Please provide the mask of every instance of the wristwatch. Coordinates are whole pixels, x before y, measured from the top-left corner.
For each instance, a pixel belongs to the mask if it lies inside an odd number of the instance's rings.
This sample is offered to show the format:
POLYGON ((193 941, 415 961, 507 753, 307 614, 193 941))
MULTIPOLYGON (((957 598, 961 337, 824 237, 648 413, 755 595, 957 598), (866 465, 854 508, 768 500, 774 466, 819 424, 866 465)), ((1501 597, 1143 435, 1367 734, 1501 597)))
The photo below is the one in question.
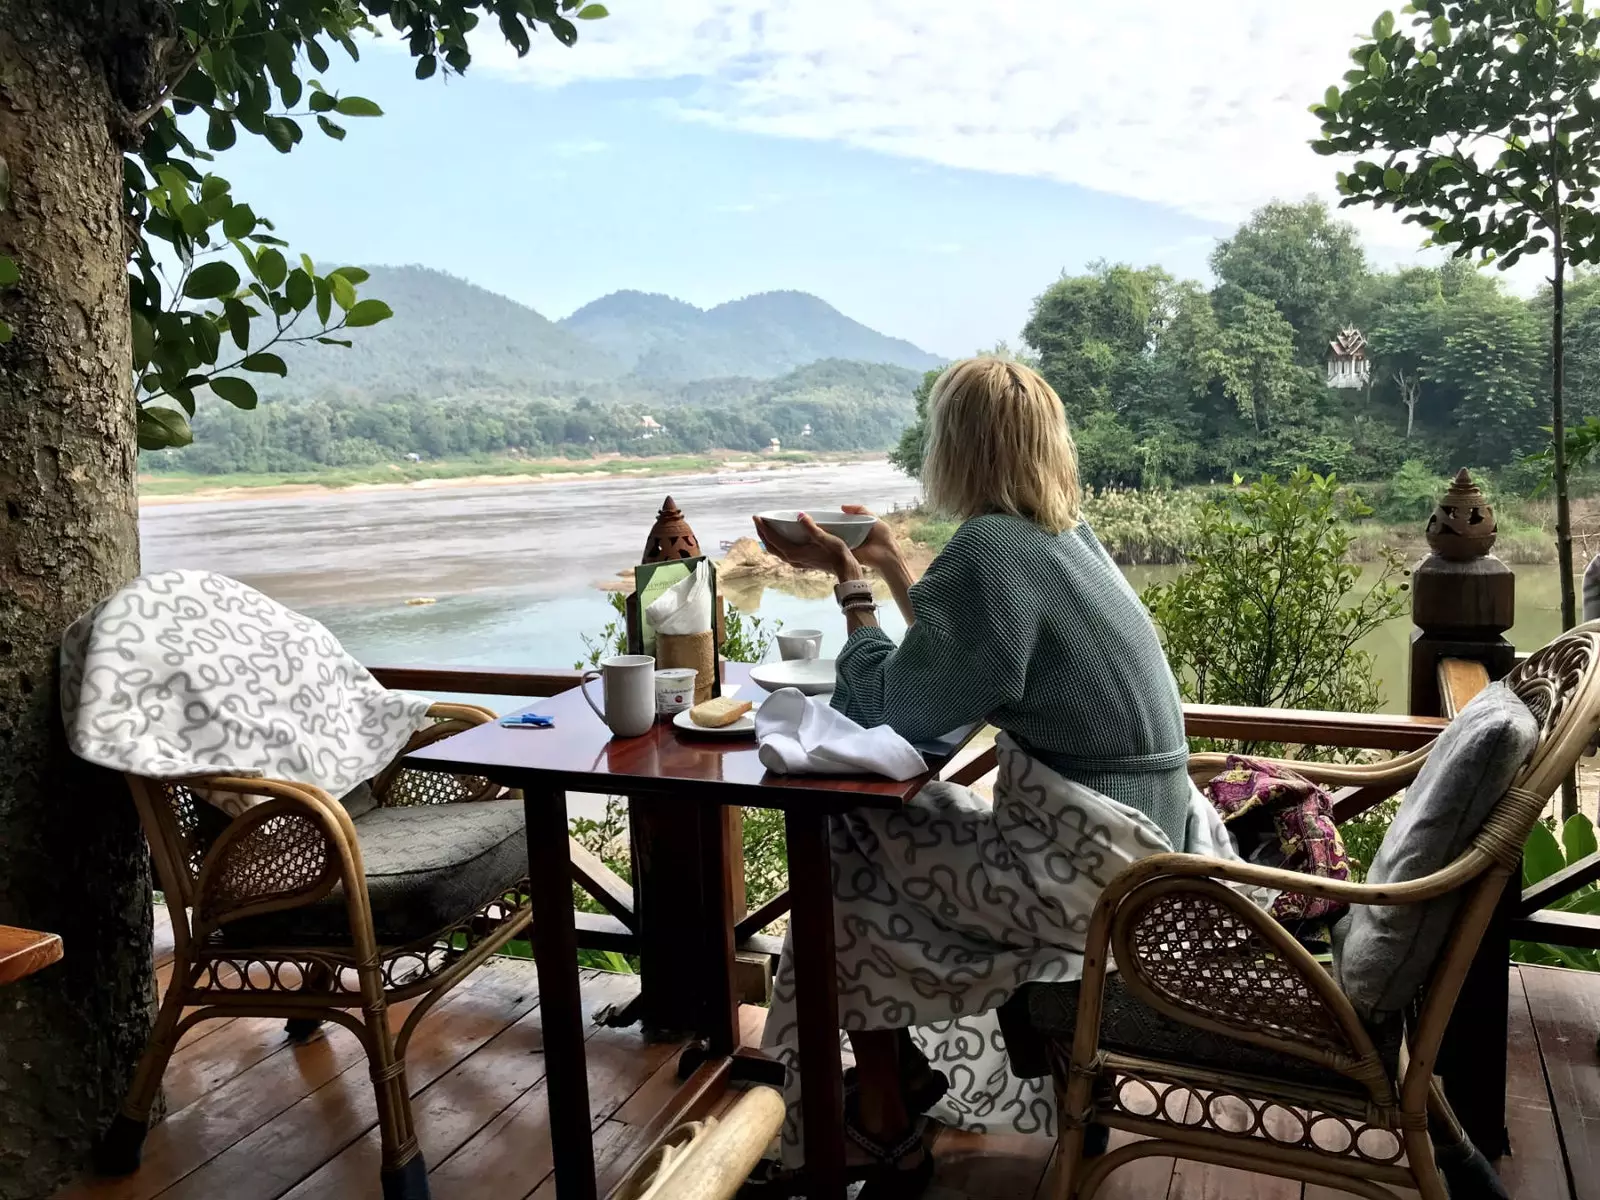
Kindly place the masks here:
POLYGON ((867 579, 853 579, 839 582, 834 589, 835 598, 842 610, 847 611, 852 608, 876 607, 871 584, 867 579))

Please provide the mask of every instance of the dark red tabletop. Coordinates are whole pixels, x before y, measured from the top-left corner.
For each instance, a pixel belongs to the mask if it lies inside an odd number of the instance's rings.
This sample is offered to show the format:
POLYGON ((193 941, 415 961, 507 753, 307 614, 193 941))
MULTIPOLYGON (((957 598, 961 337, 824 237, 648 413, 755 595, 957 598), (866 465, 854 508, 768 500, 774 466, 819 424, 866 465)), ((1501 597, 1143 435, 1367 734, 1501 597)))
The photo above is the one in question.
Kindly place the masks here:
MULTIPOLYGON (((929 759, 931 772, 902 782, 875 776, 804 776, 769 773, 759 760, 754 736, 735 738, 694 735, 663 721, 638 738, 616 738, 574 689, 528 706, 525 710, 554 717, 554 728, 509 728, 489 722, 406 755, 405 764, 414 768, 484 775, 507 786, 635 795, 665 794, 723 804, 832 812, 862 807, 895 808, 906 802, 924 786, 945 759, 929 759)), ((747 664, 725 663, 724 683, 740 685, 736 699, 758 699, 766 694, 751 681, 747 664)), ((603 684, 595 680, 589 684, 598 700, 603 684)), ((949 746, 952 754, 966 743, 963 737, 949 746)))

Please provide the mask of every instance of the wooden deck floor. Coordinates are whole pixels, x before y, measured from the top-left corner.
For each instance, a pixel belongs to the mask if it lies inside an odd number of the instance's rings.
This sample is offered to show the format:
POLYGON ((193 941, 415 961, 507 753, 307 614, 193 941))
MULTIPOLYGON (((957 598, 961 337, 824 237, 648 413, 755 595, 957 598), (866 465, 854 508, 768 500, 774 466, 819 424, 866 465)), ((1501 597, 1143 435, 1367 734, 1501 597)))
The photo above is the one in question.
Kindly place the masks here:
MULTIPOLYGON (((186 1035, 164 1077, 169 1116, 150 1133, 141 1170, 127 1179, 80 1182, 58 1193, 58 1198, 114 1200, 378 1200, 378 1135, 365 1061, 353 1034, 333 1026, 326 1038, 300 1047, 285 1042, 280 1021, 244 1018, 204 1023, 186 1035)), ((421 1026, 408 1060, 417 1124, 436 1200, 554 1200, 536 981, 530 961, 494 960, 457 989, 421 1026)), ((1509 1118, 1514 1152, 1498 1164, 1511 1193, 1520 1200, 1600 1200, 1600 975, 1524 966, 1512 970, 1511 1097, 1509 1118)), ((597 1160, 604 1192, 637 1153, 642 1127, 675 1087, 676 1046, 647 1044, 637 1031, 592 1027, 587 1041, 597 1160)), ((1034 1137, 982 1137, 946 1130, 937 1144, 938 1172, 928 1200, 1045 1200, 1051 1193, 1051 1142, 1034 1137)), ((1343 1193, 1201 1164, 1149 1158, 1115 1173, 1098 1195, 1105 1200, 1330 1200, 1343 1193)), ((628 998, 632 977, 591 972, 583 987, 586 1012, 628 998)), ((746 1009, 746 1038, 757 1040, 764 1010, 746 1009)))

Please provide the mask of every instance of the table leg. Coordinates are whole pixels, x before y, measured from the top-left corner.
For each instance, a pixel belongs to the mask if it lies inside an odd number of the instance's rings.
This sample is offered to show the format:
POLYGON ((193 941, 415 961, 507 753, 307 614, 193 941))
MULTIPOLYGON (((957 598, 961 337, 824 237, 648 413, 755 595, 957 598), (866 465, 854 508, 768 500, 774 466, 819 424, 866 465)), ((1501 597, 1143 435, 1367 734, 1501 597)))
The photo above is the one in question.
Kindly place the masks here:
POLYGON ((525 791, 525 818, 528 842, 532 922, 531 933, 538 978, 557 1200, 596 1200, 596 1180, 584 1046, 585 1031, 583 1023, 573 907, 566 799, 564 791, 525 791))
POLYGON ((842 1060, 840 1050, 833 899, 827 816, 790 810, 785 817, 792 908, 790 918, 795 974, 805 1162, 813 1200, 842 1200, 845 1194, 842 1060))

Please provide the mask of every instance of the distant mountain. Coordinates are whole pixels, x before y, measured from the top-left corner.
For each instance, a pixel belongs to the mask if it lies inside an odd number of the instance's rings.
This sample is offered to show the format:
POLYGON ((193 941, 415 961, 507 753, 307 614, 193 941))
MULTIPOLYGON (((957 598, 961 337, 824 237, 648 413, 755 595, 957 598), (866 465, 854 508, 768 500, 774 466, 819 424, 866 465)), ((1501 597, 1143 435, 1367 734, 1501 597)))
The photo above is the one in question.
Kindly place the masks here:
POLYGON ((849 318, 815 296, 795 291, 764 293, 703 310, 667 296, 622 290, 589 303, 557 324, 628 366, 640 378, 661 381, 683 381, 729 377, 772 378, 823 359, 838 359, 888 364, 915 370, 928 370, 942 361, 905 340, 885 336, 849 318))
POLYGON ((372 266, 360 293, 389 303, 395 316, 375 326, 350 332, 351 349, 316 346, 288 347, 283 355, 291 369, 287 381, 273 390, 302 394, 344 390, 379 396, 413 394, 428 397, 480 391, 525 390, 529 384, 612 379, 626 372, 627 365, 526 306, 443 272, 418 266, 372 266))
POLYGON ((345 395, 365 398, 560 395, 594 394, 594 398, 654 395, 669 401, 673 390, 696 381, 769 380, 826 361, 878 364, 919 371, 940 364, 938 359, 905 341, 884 336, 846 317, 817 297, 797 292, 775 292, 745 298, 705 311, 669 297, 632 291, 617 292, 585 306, 561 322, 553 322, 527 306, 440 271, 418 266, 373 266, 360 294, 388 302, 395 316, 375 326, 349 332, 351 349, 313 345, 281 347, 290 372, 285 380, 259 379, 262 392, 272 396, 345 395))

